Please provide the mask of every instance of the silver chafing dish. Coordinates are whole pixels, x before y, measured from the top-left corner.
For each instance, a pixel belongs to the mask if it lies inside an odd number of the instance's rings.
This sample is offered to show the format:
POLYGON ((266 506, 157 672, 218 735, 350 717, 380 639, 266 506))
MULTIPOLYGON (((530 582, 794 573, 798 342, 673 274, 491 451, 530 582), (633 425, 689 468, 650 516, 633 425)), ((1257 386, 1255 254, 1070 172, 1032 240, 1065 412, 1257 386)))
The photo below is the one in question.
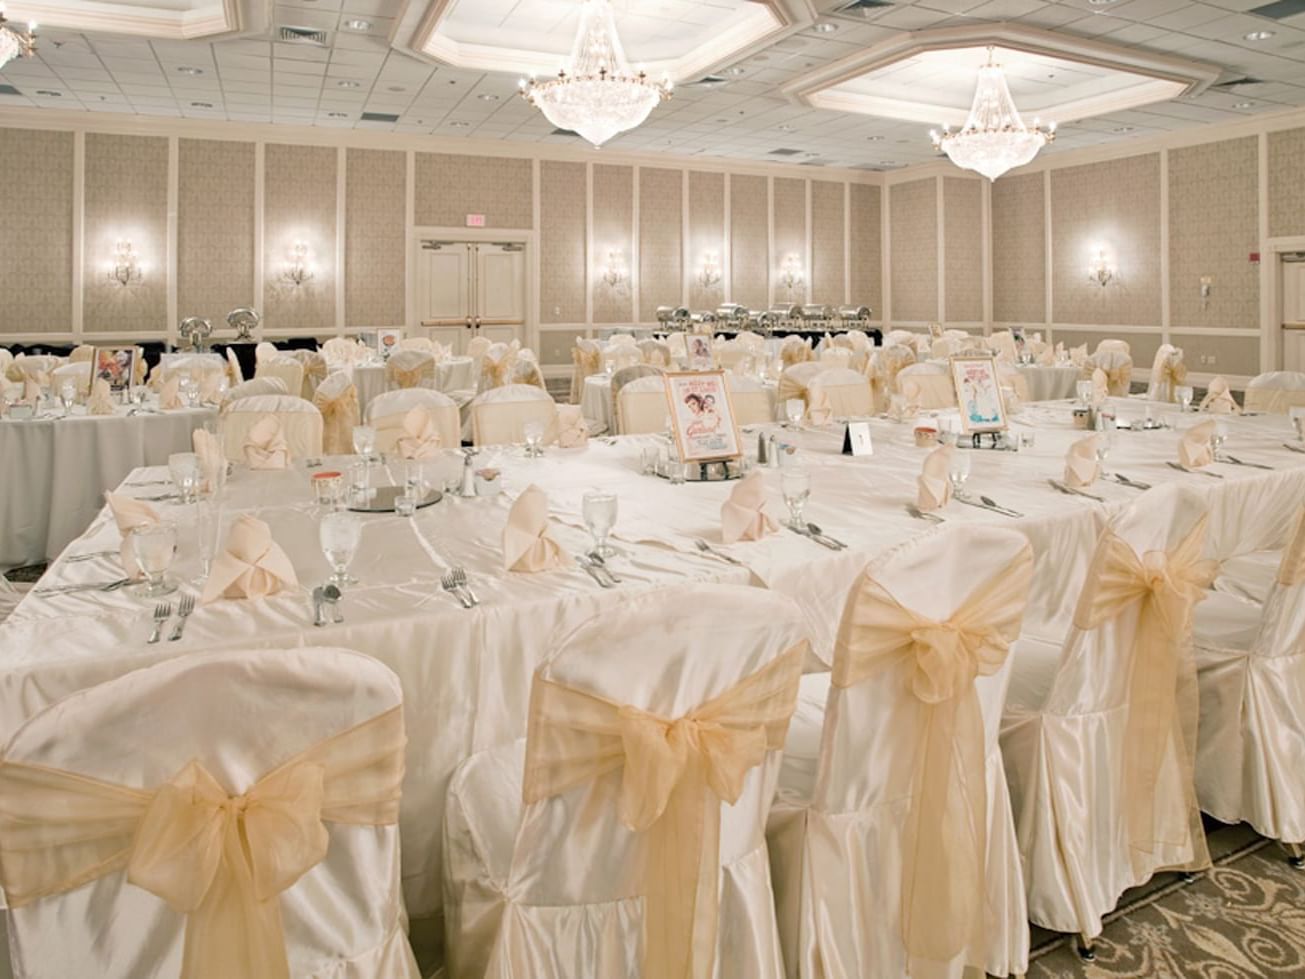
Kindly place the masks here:
POLYGON ((835 318, 835 311, 833 307, 825 304, 806 304, 800 307, 800 319, 809 322, 827 322, 835 318))
POLYGON ((870 307, 865 305, 845 305, 838 308, 838 318, 845 322, 865 323, 870 321, 872 317, 872 311, 870 307))

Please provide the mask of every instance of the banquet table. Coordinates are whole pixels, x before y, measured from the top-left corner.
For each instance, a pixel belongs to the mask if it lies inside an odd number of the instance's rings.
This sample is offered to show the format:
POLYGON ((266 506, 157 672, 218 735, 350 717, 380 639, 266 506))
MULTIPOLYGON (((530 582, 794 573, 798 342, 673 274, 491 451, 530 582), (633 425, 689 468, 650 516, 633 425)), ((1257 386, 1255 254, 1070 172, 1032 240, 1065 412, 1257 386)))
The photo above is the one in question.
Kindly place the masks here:
MULTIPOLYGON (((611 375, 603 373, 591 375, 585 378, 581 399, 581 416, 591 423, 591 430, 600 433, 614 431, 614 417, 611 388, 612 384, 611 375)), ((770 397, 773 416, 777 392, 777 385, 768 382, 765 387, 770 397)))
MULTIPOLYGON (((250 513, 267 522, 297 568, 299 586, 267 599, 218 602, 195 611, 182 641, 146 645, 151 623, 146 604, 120 591, 27 596, 0 632, 0 736, 6 739, 31 714, 76 691, 171 656, 220 649, 338 646, 361 651, 387 664, 400 677, 406 702, 407 764, 401 820, 404 896, 415 927, 437 928, 441 910, 441 834, 447 786, 456 767, 472 753, 524 736, 532 673, 567 632, 625 600, 690 601, 703 582, 722 582, 768 588, 797 600, 809 624, 812 651, 807 670, 827 670, 847 590, 867 562, 906 541, 968 523, 1014 527, 1028 536, 1037 562, 1025 632, 1062 639, 1103 521, 1138 498, 1138 490, 1103 480, 1092 488, 1105 502, 1057 493, 1046 481, 1062 476, 1066 449, 1077 437, 1067 403, 1028 406, 1017 417, 1015 428, 1034 433, 1036 444, 1019 452, 974 450, 968 488, 1022 514, 1015 518, 952 502, 938 525, 913 518, 907 511, 926 450, 915 447, 911 425, 872 419, 873 456, 841 456, 842 426, 777 431, 812 477, 807 517, 850 546, 835 552, 787 529, 758 542, 722 543, 719 513, 733 483, 671 483, 640 473, 641 448, 663 444, 659 435, 592 440, 587 447, 526 459, 517 448, 488 453, 487 463, 503 471, 504 492, 492 498, 446 498, 412 517, 367 515, 359 553, 350 570, 361 582, 344 593, 344 623, 313 629, 308 591, 326 577, 307 470, 233 473, 224 492, 223 523, 250 513), (583 493, 599 486, 619 496, 612 565, 623 583, 603 590, 579 567, 533 574, 504 572, 500 545, 510 503, 532 483, 549 495, 554 536, 570 555, 589 547, 581 514, 583 493), (440 577, 452 565, 464 566, 482 605, 467 611, 440 589, 440 577), (740 568, 697 548, 699 538, 743 563, 740 568)), ((1273 470, 1216 464, 1221 479, 1175 471, 1177 431, 1119 431, 1110 468, 1154 485, 1179 482, 1207 495, 1212 511, 1207 551, 1221 557, 1266 547, 1263 515, 1297 506, 1305 491, 1305 456, 1281 447, 1294 436, 1285 417, 1228 417, 1228 451, 1273 470)), ((42 586, 111 580, 120 574, 116 559, 103 557, 79 562, 56 561, 42 586)), ((180 530, 179 578, 198 573, 191 507, 160 505, 180 530)), ((105 513, 70 547, 68 556, 116 550, 121 538, 105 513)), ((462 467, 460 453, 426 463, 433 483, 455 482, 462 467)), ((157 469, 132 472, 121 492, 145 496, 157 469)), ((780 470, 764 469, 768 497, 778 514, 780 470)), ((1119 399, 1120 418, 1142 418, 1145 403, 1119 399)), ((393 476, 381 465, 377 483, 393 476)))
MULTIPOLYGON (((435 389, 446 394, 461 391, 474 391, 476 383, 473 358, 464 356, 448 357, 437 364, 435 389)), ((357 390, 361 417, 365 418, 368 405, 373 398, 389 390, 385 365, 381 363, 356 365, 352 367, 353 379, 357 390)))
POLYGON ((193 430, 216 420, 216 409, 205 408, 136 412, 122 406, 111 416, 86 416, 84 408, 76 407, 68 418, 41 417, 21 420, 0 417, 0 568, 40 563, 56 556, 88 527, 103 505, 103 493, 114 488, 134 469, 143 466, 165 465, 171 452, 190 451, 193 430))
POLYGON ((1062 365, 1038 365, 1018 365, 1017 369, 1028 384, 1030 401, 1048 401, 1068 399, 1074 397, 1076 384, 1081 375, 1078 367, 1072 364, 1062 365))

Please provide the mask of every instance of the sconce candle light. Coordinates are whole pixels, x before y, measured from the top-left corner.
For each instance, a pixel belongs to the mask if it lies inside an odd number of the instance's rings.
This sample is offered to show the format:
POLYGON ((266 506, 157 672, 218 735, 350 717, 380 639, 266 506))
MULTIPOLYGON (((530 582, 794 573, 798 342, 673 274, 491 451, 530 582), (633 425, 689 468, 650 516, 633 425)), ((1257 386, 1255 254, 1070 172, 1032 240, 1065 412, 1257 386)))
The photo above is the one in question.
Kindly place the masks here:
POLYGON ((311 266, 308 246, 306 242, 300 240, 295 242, 290 251, 289 258, 286 268, 282 275, 283 280, 297 288, 314 279, 314 272, 311 266))
POLYGON ((1116 277, 1116 271, 1109 263, 1104 249, 1098 249, 1096 258, 1088 266, 1088 277, 1089 281, 1104 288, 1116 277))
POLYGON ((719 283, 722 277, 720 258, 717 252, 709 252, 704 255, 698 279, 703 288, 709 288, 719 283))
POLYGON ((801 261, 797 255, 791 254, 785 258, 780 275, 780 281, 789 293, 793 293, 804 285, 804 277, 801 261))
POLYGON ((133 284, 140 282, 143 276, 143 268, 134 252, 131 240, 121 239, 115 243, 114 254, 108 273, 108 279, 124 287, 133 284))
POLYGON ((618 287, 627 279, 627 272, 623 253, 619 250, 613 250, 608 253, 607 267, 602 271, 601 280, 613 289, 618 287))

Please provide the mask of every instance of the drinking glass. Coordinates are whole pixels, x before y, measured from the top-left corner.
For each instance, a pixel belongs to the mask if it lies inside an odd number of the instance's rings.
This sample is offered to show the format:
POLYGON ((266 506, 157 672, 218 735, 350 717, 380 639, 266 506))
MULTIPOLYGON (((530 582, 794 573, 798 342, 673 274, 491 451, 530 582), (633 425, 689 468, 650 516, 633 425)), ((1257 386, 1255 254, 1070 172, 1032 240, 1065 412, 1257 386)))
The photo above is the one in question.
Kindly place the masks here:
POLYGON ((1221 418, 1215 419, 1215 427, 1211 439, 1215 461, 1219 459, 1221 455, 1221 450, 1228 437, 1228 429, 1226 421, 1221 418))
POLYGON ((1193 399, 1193 389, 1191 386, 1184 385, 1175 387, 1174 392, 1175 397, 1181 408, 1182 412, 1186 413, 1189 409, 1193 399))
POLYGON ((76 390, 75 385, 71 382, 63 382, 60 388, 59 393, 60 401, 62 405, 64 417, 70 414, 72 406, 76 403, 76 390))
POLYGON ((356 515, 346 512, 332 512, 323 516, 319 526, 319 540, 322 551, 333 571, 330 582, 341 588, 359 583, 357 579, 348 575, 348 568, 354 558, 360 542, 363 522, 356 515))
POLYGON ((144 385, 134 385, 130 388, 129 395, 131 403, 138 409, 143 406, 146 400, 148 392, 148 388, 144 385))
POLYGON ((971 472, 971 458, 968 453, 958 450, 952 452, 948 473, 948 478, 952 486, 954 495, 959 497, 963 496, 963 487, 971 472))
POLYGON ((657 469, 659 450, 657 446, 646 446, 641 448, 641 472, 645 475, 656 475, 657 469))
POLYGON ((808 471, 798 468, 788 468, 781 473, 781 489, 784 501, 790 511, 790 526, 805 530, 805 522, 803 516, 805 506, 810 494, 810 475, 808 471))
POLYGON ((145 582, 132 586, 131 591, 138 597, 149 600, 173 593, 177 590, 177 583, 168 577, 167 572, 171 566, 177 545, 176 527, 170 523, 162 522, 133 528, 129 533, 132 552, 137 564, 146 577, 145 582))
POLYGON ((358 425, 354 427, 352 438, 354 451, 366 462, 371 462, 375 447, 376 433, 374 427, 358 425))
POLYGON ((354 505, 361 506, 366 506, 370 496, 370 470, 367 462, 354 462, 349 467, 349 472, 351 499, 354 505))
POLYGON ((798 399, 788 399, 785 403, 785 413, 789 426, 796 426, 800 423, 804 413, 805 406, 802 400, 798 399))
POLYGON ((218 549, 221 523, 221 507, 212 501, 201 501, 196 504, 195 525, 201 569, 200 576, 193 582, 198 588, 207 582, 218 549))
POLYGON ((184 504, 193 502, 200 486, 201 474, 198 456, 192 452, 170 453, 168 460, 169 474, 184 504))
POLYGON ((606 542, 617 517, 618 501, 616 494, 599 491, 592 491, 584 494, 582 504, 582 514, 586 525, 595 542, 594 552, 604 558, 614 556, 616 551, 606 542))
POLYGON ((1106 462, 1115 445, 1116 439, 1116 429, 1112 426, 1107 426, 1097 433, 1096 456, 1100 469, 1100 475, 1107 477, 1111 475, 1106 468, 1106 462))
POLYGON ((1078 402, 1085 407, 1090 404, 1093 392, 1093 384, 1091 380, 1079 380, 1076 384, 1076 394, 1078 402))
POLYGON ((1305 442, 1305 408, 1300 408, 1294 407, 1290 409, 1290 417, 1296 433, 1297 440, 1305 442))
POLYGON ((536 458, 542 456, 542 444, 545 432, 544 425, 536 420, 525 423, 523 430, 526 446, 526 454, 528 458, 536 458))

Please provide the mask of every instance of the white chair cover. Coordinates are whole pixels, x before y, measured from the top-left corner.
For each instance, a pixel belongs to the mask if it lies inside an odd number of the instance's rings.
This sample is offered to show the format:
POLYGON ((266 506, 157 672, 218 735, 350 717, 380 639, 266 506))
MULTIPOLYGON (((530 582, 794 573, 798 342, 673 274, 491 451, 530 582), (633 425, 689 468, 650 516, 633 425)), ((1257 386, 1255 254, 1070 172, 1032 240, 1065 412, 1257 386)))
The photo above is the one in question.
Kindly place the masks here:
POLYGON ((353 365, 368 358, 371 352, 356 339, 347 337, 334 337, 327 340, 322 346, 321 351, 329 363, 343 365, 353 365))
POLYGON ((300 363, 303 369, 303 378, 301 392, 302 397, 311 401, 320 383, 328 376, 329 366, 325 356, 318 351, 306 350, 295 350, 292 355, 295 360, 300 363))
POLYGON ((794 366, 808 362, 815 357, 809 341, 799 336, 788 336, 781 341, 780 352, 780 358, 782 365, 785 370, 794 366))
POLYGON ((83 401, 89 395, 91 383, 91 373, 92 365, 90 361, 82 361, 65 364, 56 368, 51 372, 51 389, 57 398, 64 383, 71 382, 74 386, 78 400, 83 401))
POLYGON ((323 451, 323 416, 313 404, 303 399, 289 395, 254 395, 229 402, 224 414, 225 420, 222 432, 227 459, 234 462, 245 462, 244 446, 251 428, 266 415, 275 415, 279 421, 291 462, 322 457, 323 451))
POLYGON ((272 342, 262 341, 256 344, 255 351, 255 358, 256 366, 266 360, 272 360, 281 355, 281 352, 272 342))
POLYGON ((821 351, 819 362, 828 367, 846 369, 850 369, 852 362, 852 351, 848 348, 837 346, 831 344, 821 351))
POLYGON ((262 378, 273 377, 278 378, 285 383, 287 391, 293 396, 300 397, 304 383, 304 366, 291 356, 276 356, 262 359, 257 362, 255 378, 262 378))
POLYGON ((323 417, 323 450, 326 455, 346 455, 352 452, 352 431, 359 423, 359 403, 356 387, 349 372, 345 370, 338 370, 328 375, 318 386, 311 401, 323 417))
MULTIPOLYGON (((622 433, 620 413, 622 407, 621 394, 624 387, 635 380, 651 376, 661 376, 662 371, 644 363, 637 363, 616 369, 611 376, 610 393, 612 413, 612 433, 622 433)), ((665 410, 663 410, 663 416, 658 419, 659 424, 664 420, 665 410)), ((659 426, 655 431, 661 431, 659 426)))
POLYGON ((233 386, 228 391, 223 406, 224 412, 233 403, 242 399, 257 396, 282 395, 289 394, 284 381, 275 377, 265 377, 252 379, 233 386))
POLYGON ((6 348, 0 347, 0 380, 6 380, 15 381, 20 378, 8 376, 14 362, 14 356, 11 351, 6 348))
POLYGON ((39 381, 48 380, 51 373, 65 362, 62 358, 52 355, 30 355, 20 354, 15 359, 12 369, 17 375, 16 380, 20 382, 30 379, 39 381))
POLYGON ((1191 608, 1213 576, 1213 564, 1200 559, 1207 519, 1204 498, 1194 490, 1171 484, 1147 492, 1105 529, 1089 567, 1075 578, 1082 589, 1064 645, 1023 636, 1013 648, 1013 677, 1000 737, 1025 869, 1030 920, 1044 928, 1095 938, 1122 893, 1165 868, 1201 868, 1209 861, 1196 807, 1191 760, 1196 748, 1196 681, 1190 646, 1191 608))
POLYGON ((799 362, 784 369, 779 378, 777 390, 777 410, 782 415, 787 401, 794 399, 802 400, 805 406, 808 398, 808 391, 811 381, 827 368, 816 362, 799 362))
POLYGON ((1027 379, 1019 369, 1011 365, 998 362, 998 379, 1001 386, 1012 390, 1020 403, 1025 403, 1031 400, 1029 386, 1027 379))
POLYGON ((996 352, 998 361, 1014 364, 1018 359, 1018 353, 1013 334, 1009 329, 992 333, 988 338, 988 347, 996 352))
POLYGON ((848 597, 835 649, 834 675, 807 676, 790 731, 777 801, 767 826, 781 930, 789 976, 961 976, 966 965, 1001 976, 1027 971, 1029 938, 1020 858, 998 742, 998 730, 1011 668, 1006 648, 1018 631, 1032 573, 1032 553, 1023 534, 998 528, 970 528, 917 539, 876 560, 861 574, 848 597), (911 641, 930 624, 951 622, 960 632, 954 647, 942 629, 935 641, 911 641), (965 809, 945 805, 935 787, 949 785, 965 809), (936 745, 919 732, 928 723, 942 740, 936 745), (948 777, 957 750, 956 783, 948 777), (940 748, 930 772, 930 747, 940 748), (933 706, 922 695, 940 696, 933 706))
POLYGON ((493 346, 492 342, 484 336, 477 335, 468 343, 466 354, 472 358, 473 376, 476 380, 477 390, 479 388, 483 367, 483 363, 486 352, 493 346))
POLYGON ((472 437, 475 446, 524 443, 524 426, 532 421, 539 421, 547 429, 554 424, 556 416, 556 404, 546 392, 535 386, 510 384, 481 393, 471 404, 472 437))
POLYGON ((1109 394, 1114 397, 1127 397, 1130 393, 1133 368, 1133 361, 1127 353, 1113 349, 1101 350, 1089 357, 1080 369, 1083 379, 1090 379, 1095 369, 1101 369, 1106 375, 1109 394))
POLYGON ((647 339, 638 342, 638 346, 645 364, 662 369, 668 369, 674 366, 670 347, 665 342, 653 339, 647 339))
POLYGON ((905 397, 909 403, 922 410, 936 410, 957 407, 957 399, 949 368, 942 365, 931 363, 918 363, 902 368, 896 376, 897 392, 905 397))
POLYGON ((875 414, 874 398, 870 382, 863 374, 846 367, 829 368, 822 362, 822 370, 808 382, 808 391, 819 388, 828 396, 830 409, 835 419, 865 418, 875 414))
POLYGON ((388 386, 392 389, 419 388, 434 389, 436 385, 437 365, 433 354, 425 351, 401 349, 391 355, 386 362, 385 371, 388 386))
POLYGON ((520 343, 514 340, 509 344, 499 342, 491 344, 481 358, 481 369, 479 387, 481 392, 516 383, 516 370, 520 349, 520 343))
POLYGON ((1244 407, 1247 412, 1263 412, 1286 414, 1294 407, 1305 407, 1305 373, 1281 371, 1261 374, 1249 381, 1245 392, 1244 407))
POLYGON ((422 352, 429 353, 433 356, 437 355, 437 349, 435 343, 429 337, 419 336, 402 338, 399 343, 400 350, 416 350, 422 352))
POLYGON ((659 373, 637 378, 622 386, 615 402, 617 434, 645 434, 661 432, 665 430, 669 409, 663 377, 659 373))
POLYGON ((597 341, 586 338, 578 338, 572 350, 573 370, 570 394, 570 404, 580 404, 582 399, 585 379, 602 371, 602 348, 597 341))
MULTIPOLYGON (((397 806, 402 768, 402 693, 395 674, 370 657, 342 649, 308 648, 212 653, 174 658, 78 693, 35 715, 11 738, 0 773, 0 837, 8 900, 9 949, 15 975, 126 979, 249 975, 274 976, 250 950, 284 948, 285 976, 343 979, 417 979, 419 974, 405 935, 397 806), (289 786, 269 773, 296 760, 319 762, 320 822, 299 826, 287 816, 279 825, 240 814, 237 847, 262 839, 263 873, 274 867, 290 881, 261 876, 281 919, 259 944, 257 928, 269 915, 255 912, 238 922, 223 918, 217 882, 197 911, 185 916, 147 887, 195 888, 204 852, 203 802, 213 806, 209 824, 218 834, 225 819, 216 805, 229 792, 255 792, 295 813, 311 800, 311 767, 287 768, 289 786), (83 885, 25 901, 15 885, 37 867, 36 852, 14 859, 36 827, 45 826, 44 836, 64 831, 48 858, 67 858, 48 884, 86 869, 83 885), (281 845, 280 857, 299 856, 304 844, 285 840, 287 823, 313 841, 302 877, 267 854, 268 845, 281 845), (71 824, 62 821, 95 805, 95 846, 68 847, 71 824), (198 771, 212 774, 211 790, 198 773, 195 793, 156 793, 157 789, 198 771), (162 849, 156 828, 173 826, 175 853, 162 849), (188 833, 174 820, 188 817, 197 823, 188 833), (183 939, 195 961, 183 963, 183 939)), ((219 880, 236 878, 231 862, 213 853, 219 880)))
POLYGON ((913 347, 897 344, 872 351, 866 363, 865 372, 870 378, 875 398, 876 411, 882 413, 888 409, 891 395, 898 392, 896 380, 898 372, 916 362, 916 355, 913 347))
POLYGON ((781 763, 775 735, 783 736, 792 702, 808 633, 801 613, 790 600, 753 588, 701 585, 615 605, 572 632, 535 676, 527 740, 471 756, 450 783, 445 830, 447 917, 450 977, 526 978, 714 976, 718 979, 779 979, 783 972, 763 829, 781 763), (593 748, 614 741, 610 764, 572 768, 577 777, 554 783, 550 747, 567 743, 554 733, 571 718, 554 707, 560 694, 595 708, 604 719, 626 704, 632 733, 648 730, 643 720, 676 719, 675 730, 700 720, 719 720, 719 765, 730 765, 729 790, 740 792, 735 803, 717 807, 715 791, 707 791, 702 814, 684 808, 700 798, 703 757, 695 750, 664 817, 646 820, 643 801, 660 797, 649 770, 668 790, 675 775, 666 775, 660 751, 622 766, 619 737, 594 734, 593 748), (763 724, 735 713, 739 687, 755 690, 760 679, 780 686, 771 697, 757 693, 750 713, 784 717, 763 724), (732 767, 739 737, 753 745, 747 766, 732 767), (660 871, 685 871, 678 887, 660 890, 660 871), (686 830, 675 846, 662 850, 672 820, 686 830), (720 849, 713 855, 709 843, 718 828, 720 849))
POLYGON ((643 364, 643 355, 631 336, 619 334, 620 340, 614 336, 608 343, 603 352, 604 365, 614 372, 629 367, 643 364))
POLYGON ((746 377, 730 373, 726 377, 726 386, 730 393, 730 400, 738 426, 772 423, 776 418, 775 396, 774 390, 755 378, 746 377))
POLYGON ((383 454, 391 454, 400 435, 403 418, 415 407, 423 407, 430 413, 438 429, 442 448, 457 450, 461 444, 461 423, 459 409, 455 401, 440 392, 417 388, 386 392, 372 400, 367 409, 368 423, 376 428, 376 450, 383 454))
POLYGON ((1120 339, 1103 339, 1098 344, 1094 353, 1114 352, 1121 353, 1131 358, 1131 347, 1127 341, 1120 339))
POLYGON ((1186 383, 1187 371, 1181 349, 1166 343, 1161 345, 1156 354, 1151 370, 1147 396, 1149 400, 1172 402, 1176 400, 1174 389, 1186 383))
POLYGON ((529 348, 521 348, 518 352, 512 375, 512 383, 533 385, 542 389, 546 389, 546 382, 534 351, 529 348))

